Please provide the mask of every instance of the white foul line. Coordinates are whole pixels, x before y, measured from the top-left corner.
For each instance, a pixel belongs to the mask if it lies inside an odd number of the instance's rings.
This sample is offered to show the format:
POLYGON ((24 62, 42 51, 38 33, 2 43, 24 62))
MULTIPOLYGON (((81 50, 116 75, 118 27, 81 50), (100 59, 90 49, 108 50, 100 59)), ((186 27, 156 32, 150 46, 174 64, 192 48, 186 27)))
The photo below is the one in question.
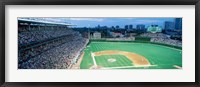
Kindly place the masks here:
POLYGON ((93 61, 95 67, 97 67, 96 61, 95 60, 94 55, 91 51, 91 54, 93 61))

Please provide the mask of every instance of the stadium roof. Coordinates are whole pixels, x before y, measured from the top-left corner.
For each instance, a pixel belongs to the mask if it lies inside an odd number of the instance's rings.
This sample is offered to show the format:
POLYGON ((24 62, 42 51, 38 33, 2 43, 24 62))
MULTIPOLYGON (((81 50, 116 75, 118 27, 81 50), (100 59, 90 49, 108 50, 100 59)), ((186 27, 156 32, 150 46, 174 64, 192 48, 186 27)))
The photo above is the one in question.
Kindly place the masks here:
POLYGON ((48 24, 59 25, 72 26, 76 26, 72 24, 63 23, 55 22, 41 21, 37 20, 32 20, 20 18, 18 18, 18 21, 23 22, 30 23, 34 23, 38 24, 36 23, 41 24, 48 24))

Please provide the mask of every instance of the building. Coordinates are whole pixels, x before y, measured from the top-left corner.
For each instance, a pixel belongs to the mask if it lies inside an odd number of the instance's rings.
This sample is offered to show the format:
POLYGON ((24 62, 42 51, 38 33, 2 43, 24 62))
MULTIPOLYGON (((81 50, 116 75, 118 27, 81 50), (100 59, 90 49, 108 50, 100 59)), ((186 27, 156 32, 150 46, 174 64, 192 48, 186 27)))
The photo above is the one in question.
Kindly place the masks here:
POLYGON ((115 38, 123 37, 125 36, 121 33, 117 32, 111 32, 113 38, 114 37, 115 38))
POLYGON ((129 33, 130 38, 131 37, 134 37, 138 34, 136 33, 129 33))
POLYGON ((117 29, 121 28, 117 25, 116 28, 117 29))
POLYGON ((113 27, 112 25, 111 29, 115 29, 114 25, 113 27))
POLYGON ((174 22, 175 24, 175 29, 180 30, 182 30, 182 18, 175 18, 174 22))
POLYGON ((129 25, 129 29, 133 29, 133 25, 129 25))
POLYGON ((147 32, 155 33, 160 32, 162 32, 162 28, 157 25, 152 25, 147 28, 147 32))
POLYGON ((164 24, 164 29, 168 30, 172 30, 175 29, 174 22, 169 21, 165 21, 164 24))
POLYGON ((143 24, 138 24, 137 26, 136 24, 136 29, 140 29, 141 30, 145 29, 145 25, 143 24))
POLYGON ((102 27, 100 26, 99 24, 97 27, 98 29, 102 27))
POLYGON ((128 25, 124 25, 126 26, 123 28, 128 29, 128 25))
POLYGON ((101 33, 99 32, 94 32, 93 34, 93 38, 96 39, 100 39, 101 37, 101 33))

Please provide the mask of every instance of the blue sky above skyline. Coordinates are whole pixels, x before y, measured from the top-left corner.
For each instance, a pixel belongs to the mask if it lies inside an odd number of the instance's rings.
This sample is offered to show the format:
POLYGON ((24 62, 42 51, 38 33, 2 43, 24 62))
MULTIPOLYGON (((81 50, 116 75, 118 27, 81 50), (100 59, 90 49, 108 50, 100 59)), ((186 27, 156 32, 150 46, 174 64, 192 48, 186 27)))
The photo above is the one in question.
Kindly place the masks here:
POLYGON ((109 26, 107 27, 115 26, 119 25, 121 27, 119 28, 124 28, 125 25, 129 25, 132 24, 134 28, 135 28, 137 24, 143 24, 147 26, 145 27, 152 25, 152 24, 156 24, 162 27, 163 27, 165 21, 169 21, 173 22, 174 20, 174 18, 69 18, 65 19, 65 21, 71 24, 73 24, 77 26, 78 27, 94 27, 99 25, 102 26, 109 26))

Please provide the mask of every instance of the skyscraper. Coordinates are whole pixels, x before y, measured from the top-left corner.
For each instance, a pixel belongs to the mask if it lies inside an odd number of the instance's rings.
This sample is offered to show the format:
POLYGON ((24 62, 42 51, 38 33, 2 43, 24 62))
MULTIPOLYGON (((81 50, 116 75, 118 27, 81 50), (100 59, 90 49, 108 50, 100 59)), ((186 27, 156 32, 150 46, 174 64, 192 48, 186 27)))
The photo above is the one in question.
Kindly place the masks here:
POLYGON ((174 23, 175 21, 175 29, 180 30, 182 30, 182 18, 175 18, 174 23))
POLYGON ((117 25, 116 28, 117 29, 121 28, 117 25))
POLYGON ((114 25, 113 27, 112 25, 111 29, 115 29, 114 25))
POLYGON ((165 21, 164 24, 164 29, 169 30, 171 30, 175 28, 174 26, 174 22, 169 21, 165 21))
POLYGON ((128 25, 125 25, 125 29, 128 29, 128 25))
POLYGON ((102 26, 98 25, 97 28, 100 28, 102 26))
POLYGON ((136 25, 136 28, 141 30, 144 29, 145 29, 145 25, 141 24, 137 24, 139 25, 136 25))
POLYGON ((129 29, 133 29, 133 25, 129 25, 129 29))

